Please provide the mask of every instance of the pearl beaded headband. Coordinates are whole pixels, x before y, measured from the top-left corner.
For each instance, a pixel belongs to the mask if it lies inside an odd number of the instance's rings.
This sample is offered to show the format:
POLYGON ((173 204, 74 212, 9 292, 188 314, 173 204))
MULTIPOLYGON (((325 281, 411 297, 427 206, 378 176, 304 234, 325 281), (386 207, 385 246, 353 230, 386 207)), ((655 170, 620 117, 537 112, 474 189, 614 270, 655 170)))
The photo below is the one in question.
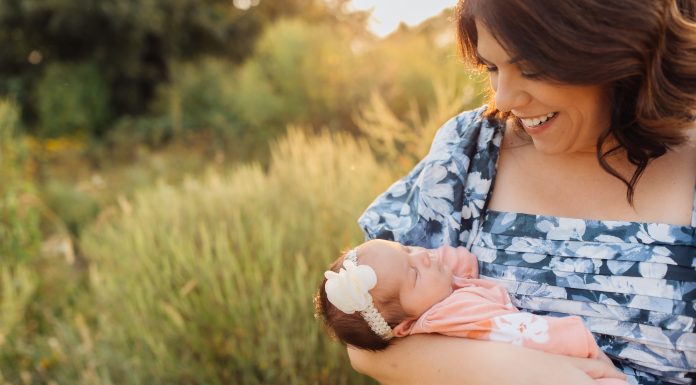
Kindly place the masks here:
POLYGON ((331 303, 344 313, 349 314, 359 311, 373 332, 385 340, 393 338, 393 332, 386 321, 375 307, 369 291, 376 285, 377 278, 374 269, 367 265, 357 265, 357 247, 346 253, 342 268, 337 272, 327 270, 324 274, 327 280, 325 287, 328 299, 331 303))

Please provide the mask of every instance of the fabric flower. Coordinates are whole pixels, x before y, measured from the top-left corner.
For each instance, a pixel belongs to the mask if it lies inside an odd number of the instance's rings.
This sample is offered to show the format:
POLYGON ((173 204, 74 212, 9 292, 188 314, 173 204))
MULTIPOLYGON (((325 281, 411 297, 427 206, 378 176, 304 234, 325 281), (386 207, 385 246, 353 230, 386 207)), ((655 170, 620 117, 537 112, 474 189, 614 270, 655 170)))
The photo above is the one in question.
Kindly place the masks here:
POLYGON ((538 344, 543 344, 549 340, 548 329, 548 321, 542 317, 527 313, 521 312, 501 316, 493 318, 495 328, 490 334, 489 338, 494 341, 508 342, 517 345, 522 345, 525 340, 531 340, 538 344))
POLYGON ((443 218, 452 212, 452 206, 450 202, 453 200, 453 189, 451 185, 445 182, 447 176, 447 172, 446 168, 440 165, 434 165, 423 171, 421 176, 420 187, 420 204, 418 207, 418 212, 424 219, 435 220, 443 218))
POLYGON ((676 239, 672 233, 671 235, 671 226, 664 224, 648 224, 646 225, 641 225, 641 226, 636 236, 640 241, 646 244, 650 244, 655 242, 673 243, 676 239))
POLYGON ((376 274, 370 266, 364 265, 357 266, 351 261, 346 260, 338 273, 331 271, 326 271, 324 274, 327 280, 325 287, 328 299, 333 305, 346 314, 351 314, 357 311, 365 310, 372 302, 372 298, 368 291, 376 285, 377 279, 376 274))

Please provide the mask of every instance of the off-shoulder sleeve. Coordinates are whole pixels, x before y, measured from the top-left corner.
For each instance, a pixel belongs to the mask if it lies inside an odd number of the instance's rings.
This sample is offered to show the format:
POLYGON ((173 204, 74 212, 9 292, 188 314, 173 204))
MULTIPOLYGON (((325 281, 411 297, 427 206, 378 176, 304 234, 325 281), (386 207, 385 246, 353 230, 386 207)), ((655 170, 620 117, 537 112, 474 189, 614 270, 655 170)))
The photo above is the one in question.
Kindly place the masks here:
POLYGON ((485 106, 475 110, 464 112, 445 123, 437 132, 428 155, 423 159, 404 177, 393 184, 372 203, 357 221, 368 239, 380 238, 392 240, 405 244, 434 248, 444 245, 458 246, 467 244, 475 224, 481 215, 488 198, 502 136, 501 128, 482 116, 485 106))

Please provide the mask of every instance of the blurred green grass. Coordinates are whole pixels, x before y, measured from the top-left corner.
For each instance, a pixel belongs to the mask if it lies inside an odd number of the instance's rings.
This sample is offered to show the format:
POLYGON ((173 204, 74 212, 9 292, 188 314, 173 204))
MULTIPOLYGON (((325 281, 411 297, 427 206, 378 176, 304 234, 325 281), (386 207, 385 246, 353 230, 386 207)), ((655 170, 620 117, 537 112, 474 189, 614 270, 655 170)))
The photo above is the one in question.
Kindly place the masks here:
POLYGON ((436 129, 454 114, 481 101, 478 80, 460 66, 451 41, 441 44, 442 30, 404 31, 382 41, 357 40, 348 31, 296 20, 282 20, 267 29, 251 58, 239 67, 213 57, 172 64, 172 79, 160 87, 145 116, 121 116, 99 141, 86 134, 102 122, 104 99, 95 100, 97 108, 80 102, 100 86, 89 65, 63 66, 45 76, 40 134, 29 136, 21 125, 19 107, 10 99, 0 100, 0 266, 0 384, 360 384, 373 382, 351 370, 343 347, 326 336, 313 316, 312 296, 324 270, 340 251, 362 241, 355 219, 372 199, 424 155, 436 129), (61 78, 80 78, 82 72, 87 81, 79 87, 64 87, 61 78))
POLYGON ((366 143, 353 140, 349 136, 325 134, 310 138, 296 129, 273 147, 270 170, 264 172, 256 165, 243 166, 227 175, 211 173, 201 180, 189 179, 179 186, 163 184, 137 194, 112 221, 97 226, 84 235, 83 245, 87 255, 93 256, 94 268, 90 273, 91 286, 101 309, 98 320, 104 345, 122 354, 124 359, 109 363, 124 373, 135 367, 143 383, 199 383, 214 384, 237 383, 251 384, 364 383, 351 370, 342 347, 326 338, 313 316, 312 295, 325 267, 341 249, 359 241, 361 237, 354 221, 359 212, 393 177, 374 160, 366 143))

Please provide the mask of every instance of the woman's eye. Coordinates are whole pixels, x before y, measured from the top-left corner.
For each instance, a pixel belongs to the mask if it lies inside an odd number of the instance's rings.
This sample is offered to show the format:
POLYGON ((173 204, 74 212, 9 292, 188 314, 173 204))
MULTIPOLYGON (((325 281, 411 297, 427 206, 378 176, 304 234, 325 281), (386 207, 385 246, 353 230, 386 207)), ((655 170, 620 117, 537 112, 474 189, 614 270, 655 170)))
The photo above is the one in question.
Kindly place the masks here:
POLYGON ((538 79, 540 78, 540 74, 529 71, 521 71, 521 75, 525 78, 530 79, 538 79))
POLYGON ((483 67, 486 71, 490 73, 497 72, 498 68, 495 66, 489 64, 491 63, 489 63, 478 57, 477 56, 476 62, 478 66, 483 67))
POLYGON ((521 76, 528 79, 537 79, 541 78, 541 73, 538 71, 536 71, 531 68, 523 63, 519 63, 518 62, 517 67, 521 76))

